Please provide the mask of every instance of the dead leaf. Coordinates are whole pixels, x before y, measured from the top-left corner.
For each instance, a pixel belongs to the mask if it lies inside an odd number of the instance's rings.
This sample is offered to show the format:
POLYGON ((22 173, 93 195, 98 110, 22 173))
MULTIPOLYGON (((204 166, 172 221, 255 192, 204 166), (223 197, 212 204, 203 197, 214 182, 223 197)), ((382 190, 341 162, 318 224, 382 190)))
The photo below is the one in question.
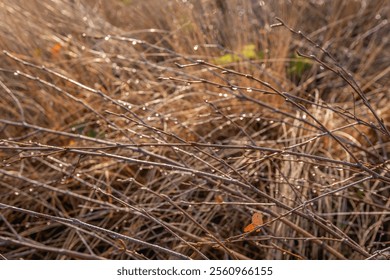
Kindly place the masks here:
POLYGON ((255 227, 252 223, 248 225, 244 228, 244 229, 245 234, 246 232, 250 232, 254 230, 255 227))
POLYGON ((50 51, 53 58, 54 56, 54 58, 58 57, 59 54, 62 48, 61 44, 59 43, 57 43, 53 45, 50 51))
POLYGON ((257 212, 253 214, 252 219, 252 223, 254 226, 258 226, 263 224, 263 215, 259 212, 257 212))
POLYGON ((259 212, 255 212, 252 216, 252 223, 248 225, 244 228, 244 233, 253 231, 256 227, 262 225, 264 223, 263 220, 263 215, 259 212))
POLYGON ((221 195, 217 195, 215 198, 215 201, 220 204, 224 202, 223 197, 221 195))

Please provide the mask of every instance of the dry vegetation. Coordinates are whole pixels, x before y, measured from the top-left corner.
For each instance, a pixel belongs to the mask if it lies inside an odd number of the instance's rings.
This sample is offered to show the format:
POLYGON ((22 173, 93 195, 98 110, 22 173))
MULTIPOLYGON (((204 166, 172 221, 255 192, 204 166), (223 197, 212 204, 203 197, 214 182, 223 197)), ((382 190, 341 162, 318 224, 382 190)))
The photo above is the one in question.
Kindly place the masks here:
POLYGON ((250 1, 236 0, 172 1, 0 0, 0 202, 0 257, 7 259, 358 259, 389 259, 390 225, 390 131, 390 47, 389 1, 290 1, 250 1), (245 233, 255 213, 257 220, 245 233))

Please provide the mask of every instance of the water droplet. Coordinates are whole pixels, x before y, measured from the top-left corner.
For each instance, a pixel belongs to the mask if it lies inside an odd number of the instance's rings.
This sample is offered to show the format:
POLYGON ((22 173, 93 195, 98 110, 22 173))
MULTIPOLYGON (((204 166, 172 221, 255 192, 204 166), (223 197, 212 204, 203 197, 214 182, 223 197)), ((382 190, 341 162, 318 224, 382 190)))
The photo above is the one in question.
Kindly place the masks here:
POLYGON ((192 48, 196 51, 197 51, 199 47, 199 45, 196 45, 192 48))
POLYGON ((108 41, 111 37, 112 36, 108 35, 103 39, 106 41, 108 41))
POLYGON ((17 196, 19 195, 19 192, 17 192, 13 193, 17 196))

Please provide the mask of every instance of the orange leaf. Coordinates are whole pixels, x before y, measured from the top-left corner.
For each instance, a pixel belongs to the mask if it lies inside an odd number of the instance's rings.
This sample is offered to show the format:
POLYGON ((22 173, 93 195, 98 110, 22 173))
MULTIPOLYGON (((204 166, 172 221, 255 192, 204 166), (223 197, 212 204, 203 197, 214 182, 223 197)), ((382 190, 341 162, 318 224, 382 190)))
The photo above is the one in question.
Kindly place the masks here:
MULTIPOLYGON (((264 223, 263 220, 263 215, 261 213, 257 212, 252 215, 252 223, 248 225, 244 228, 244 233, 253 231, 256 227, 262 225, 264 223)), ((257 231, 259 231, 258 229, 257 231)))
POLYGON ((72 139, 70 139, 68 145, 69 146, 75 146, 76 144, 76 142, 72 139))
POLYGON ((57 44, 54 44, 50 51, 51 51, 51 53, 53 57, 57 57, 59 54, 62 48, 61 44, 59 43, 55 43, 57 44))
POLYGON ((252 223, 254 226, 258 226, 263 224, 263 215, 261 213, 257 212, 253 214, 252 219, 252 223))
POLYGON ((224 202, 223 197, 221 195, 217 195, 215 198, 215 201, 220 204, 224 202))
POLYGON ((245 234, 246 232, 250 232, 254 230, 255 227, 252 223, 248 225, 244 228, 244 229, 245 234))

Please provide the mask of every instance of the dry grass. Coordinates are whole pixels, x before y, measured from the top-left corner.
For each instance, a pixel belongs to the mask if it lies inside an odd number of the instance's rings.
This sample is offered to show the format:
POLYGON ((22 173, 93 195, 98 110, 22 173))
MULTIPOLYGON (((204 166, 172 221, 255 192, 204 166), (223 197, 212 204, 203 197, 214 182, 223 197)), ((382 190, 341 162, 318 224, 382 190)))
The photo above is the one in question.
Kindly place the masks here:
POLYGON ((48 1, 0 0, 0 49, 4 50, 0 62, 0 221, 0 256, 7 259, 364 259, 388 258, 390 236, 389 89, 390 80, 389 1, 384 1, 301 1, 222 1, 216 0, 194 1, 48 1), (249 224, 254 213, 261 213, 264 222, 245 234, 243 228, 249 224))

